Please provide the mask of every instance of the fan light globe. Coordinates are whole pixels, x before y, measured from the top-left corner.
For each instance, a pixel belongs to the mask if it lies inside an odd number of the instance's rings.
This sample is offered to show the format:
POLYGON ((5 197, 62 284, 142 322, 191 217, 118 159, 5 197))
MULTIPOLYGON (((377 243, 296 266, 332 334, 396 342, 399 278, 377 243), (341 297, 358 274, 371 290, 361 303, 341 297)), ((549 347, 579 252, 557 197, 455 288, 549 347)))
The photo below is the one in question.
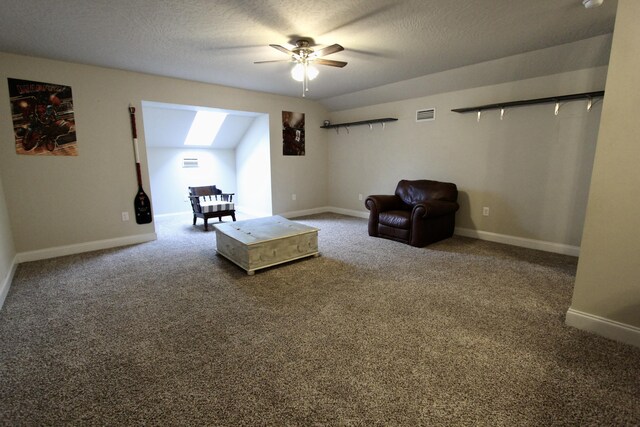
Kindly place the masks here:
POLYGON ((313 66, 309 65, 307 67, 307 75, 309 80, 313 80, 314 79, 318 76, 319 72, 318 69, 313 66))
MULTIPOLYGON (((302 63, 298 63, 292 68, 291 73, 293 79, 297 81, 302 82, 304 79, 305 68, 302 63)), ((311 80, 315 79, 320 72, 313 66, 307 65, 306 70, 308 79, 311 80)))
POLYGON ((291 71, 291 75, 293 79, 300 82, 303 81, 304 77, 304 67, 301 63, 297 63, 292 69, 291 71))

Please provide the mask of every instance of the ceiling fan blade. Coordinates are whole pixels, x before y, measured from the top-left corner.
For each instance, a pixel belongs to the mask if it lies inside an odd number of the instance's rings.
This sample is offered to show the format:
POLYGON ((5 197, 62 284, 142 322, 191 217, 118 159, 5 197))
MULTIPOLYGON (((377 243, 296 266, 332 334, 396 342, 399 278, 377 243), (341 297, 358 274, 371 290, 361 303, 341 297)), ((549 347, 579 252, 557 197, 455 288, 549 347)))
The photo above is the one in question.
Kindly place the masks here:
POLYGON ((272 44, 268 45, 288 55, 294 55, 294 52, 282 46, 274 44, 272 44))
POLYGON ((344 49, 341 45, 337 44, 332 45, 324 48, 314 52, 313 55, 315 57, 325 56, 331 54, 344 50, 344 49))
POLYGON ((315 64, 325 65, 330 66, 339 67, 341 68, 347 65, 347 62, 331 60, 323 59, 314 59, 313 62, 315 64))
POLYGON ((271 60, 259 61, 255 61, 254 64, 268 63, 283 62, 290 62, 293 60, 291 59, 284 59, 280 60, 271 60))

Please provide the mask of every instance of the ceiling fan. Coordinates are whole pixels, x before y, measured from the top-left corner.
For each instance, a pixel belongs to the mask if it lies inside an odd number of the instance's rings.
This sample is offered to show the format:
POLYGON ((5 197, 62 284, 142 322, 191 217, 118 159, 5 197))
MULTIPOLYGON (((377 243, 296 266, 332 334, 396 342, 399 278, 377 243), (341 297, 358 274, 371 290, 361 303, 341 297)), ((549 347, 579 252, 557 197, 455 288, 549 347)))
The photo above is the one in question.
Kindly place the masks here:
POLYGON ((270 44, 270 46, 290 56, 289 59, 260 61, 253 62, 256 64, 278 62, 291 62, 296 63, 291 72, 293 79, 303 82, 303 98, 308 90, 308 81, 313 79, 318 75, 318 71, 312 64, 324 65, 343 68, 348 62, 325 59, 321 57, 345 50, 342 46, 338 44, 331 45, 316 51, 311 47, 309 41, 304 39, 300 39, 295 42, 295 47, 292 49, 288 49, 280 45, 274 44, 270 44))

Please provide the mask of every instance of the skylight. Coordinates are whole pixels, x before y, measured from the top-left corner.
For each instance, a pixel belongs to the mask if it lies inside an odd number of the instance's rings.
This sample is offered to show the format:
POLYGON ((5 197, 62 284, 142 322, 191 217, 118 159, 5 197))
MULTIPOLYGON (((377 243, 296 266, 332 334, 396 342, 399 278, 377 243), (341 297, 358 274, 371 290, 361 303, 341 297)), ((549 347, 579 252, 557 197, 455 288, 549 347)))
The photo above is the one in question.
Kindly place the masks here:
POLYGON ((227 113, 212 111, 198 111, 192 123, 186 139, 183 145, 194 146, 211 146, 219 130, 227 115, 227 113))

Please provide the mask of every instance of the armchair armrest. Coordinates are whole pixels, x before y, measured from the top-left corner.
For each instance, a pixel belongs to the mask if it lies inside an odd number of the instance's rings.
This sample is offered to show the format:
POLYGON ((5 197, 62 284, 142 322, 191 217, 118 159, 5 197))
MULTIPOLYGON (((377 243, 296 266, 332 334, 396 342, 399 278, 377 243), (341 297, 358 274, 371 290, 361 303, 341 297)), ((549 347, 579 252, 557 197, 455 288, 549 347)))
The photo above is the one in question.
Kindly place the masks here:
POLYGON ((428 201, 424 201, 415 205, 412 212, 412 218, 416 219, 419 218, 431 218, 453 213, 455 213, 459 208, 459 203, 440 200, 430 200, 428 201))
POLYGON ((200 213, 202 212, 202 208, 200 202, 200 196, 189 194, 188 196, 195 216, 196 213, 200 213))
POLYGON ((385 211, 392 210, 406 209, 406 205, 402 201, 397 195, 369 195, 365 202, 365 206, 370 212, 368 224, 368 232, 370 236, 378 236, 378 222, 380 213, 385 211))
POLYGON ((397 210, 405 208, 406 206, 398 196, 394 195, 371 195, 367 197, 365 203, 365 207, 372 212, 375 211, 378 213, 390 210, 397 210))

